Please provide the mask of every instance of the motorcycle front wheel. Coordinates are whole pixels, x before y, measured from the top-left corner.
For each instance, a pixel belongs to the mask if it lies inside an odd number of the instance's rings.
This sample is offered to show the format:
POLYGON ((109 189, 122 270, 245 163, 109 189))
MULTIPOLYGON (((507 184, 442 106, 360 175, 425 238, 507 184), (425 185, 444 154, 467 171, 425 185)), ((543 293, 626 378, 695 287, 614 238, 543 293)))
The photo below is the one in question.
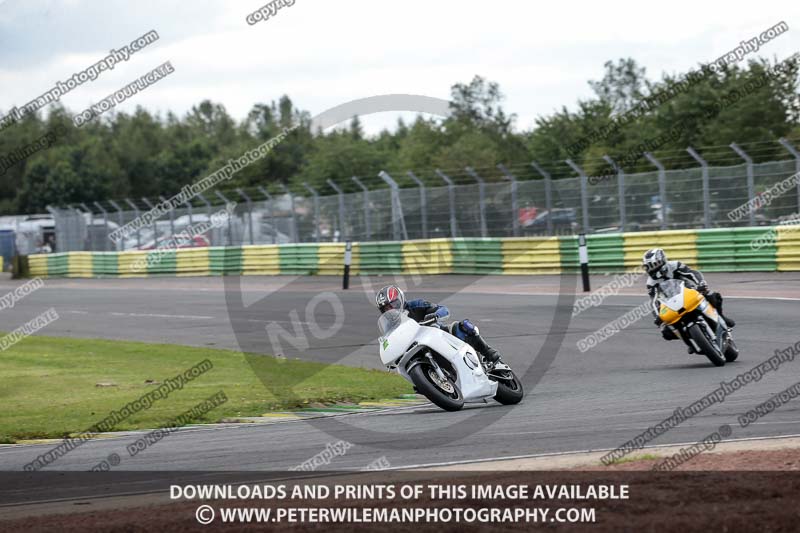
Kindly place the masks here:
POLYGON ((433 403, 446 411, 457 411, 463 408, 464 400, 461 392, 456 384, 448 378, 443 382, 438 375, 434 366, 426 362, 422 362, 409 371, 409 375, 417 389, 421 393, 433 403))
POLYGON ((732 338, 728 338, 728 344, 724 353, 725 358, 726 362, 732 362, 736 360, 739 356, 739 352, 732 338))
POLYGON ((725 366, 726 360, 714 344, 705 334, 696 323, 688 328, 688 332, 699 347, 701 352, 716 366, 725 366))
POLYGON ((494 379, 499 384, 494 399, 500 403, 506 405, 511 405, 519 403, 523 399, 524 393, 522 383, 513 371, 509 370, 502 372, 509 373, 508 379, 494 379))

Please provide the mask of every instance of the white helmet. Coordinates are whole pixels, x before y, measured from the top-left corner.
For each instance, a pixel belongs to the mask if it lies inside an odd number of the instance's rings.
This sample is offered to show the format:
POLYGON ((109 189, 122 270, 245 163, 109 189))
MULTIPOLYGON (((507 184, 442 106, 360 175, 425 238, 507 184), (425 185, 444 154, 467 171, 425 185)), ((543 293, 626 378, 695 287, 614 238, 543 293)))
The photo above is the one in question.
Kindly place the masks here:
POLYGON ((654 248, 645 252, 642 261, 642 266, 647 273, 652 277, 655 277, 663 268, 667 262, 667 258, 665 252, 660 248, 654 248))

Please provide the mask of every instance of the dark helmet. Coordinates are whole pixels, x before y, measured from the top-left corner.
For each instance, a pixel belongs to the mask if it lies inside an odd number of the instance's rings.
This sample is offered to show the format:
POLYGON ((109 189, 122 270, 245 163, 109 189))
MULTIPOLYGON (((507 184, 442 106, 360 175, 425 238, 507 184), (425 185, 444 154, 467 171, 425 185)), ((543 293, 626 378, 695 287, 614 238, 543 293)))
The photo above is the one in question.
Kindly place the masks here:
POLYGON ((383 313, 391 309, 402 311, 405 305, 405 297, 403 292, 399 287, 392 285, 381 288, 376 297, 376 304, 380 312, 383 313))
POLYGON ((656 247, 645 252, 642 262, 642 266, 647 273, 652 277, 655 277, 667 263, 667 258, 664 250, 656 247))

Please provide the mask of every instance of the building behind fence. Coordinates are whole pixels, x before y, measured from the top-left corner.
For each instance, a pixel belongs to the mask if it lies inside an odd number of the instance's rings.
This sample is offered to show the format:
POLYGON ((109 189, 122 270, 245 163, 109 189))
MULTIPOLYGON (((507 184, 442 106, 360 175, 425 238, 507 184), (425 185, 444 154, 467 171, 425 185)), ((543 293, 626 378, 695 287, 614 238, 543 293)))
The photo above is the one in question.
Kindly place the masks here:
MULTIPOLYGON (((770 225, 800 210, 800 184, 768 203, 732 221, 729 213, 800 170, 800 155, 784 140, 780 140, 796 159, 754 164, 740 148, 734 147, 743 164, 709 167, 699 154, 690 149, 699 167, 666 171, 651 154, 644 154, 657 170, 632 174, 619 171, 612 175, 587 176, 579 166, 568 162, 578 176, 553 180, 538 164, 516 164, 509 169, 501 165, 492 173, 466 168, 457 181, 437 169, 422 181, 415 175, 393 176, 383 171, 368 183, 380 183, 380 187, 367 187, 361 179, 352 179, 362 190, 321 196, 307 184, 301 194, 284 189, 279 195, 258 186, 256 191, 217 192, 212 199, 201 195, 193 203, 174 210, 116 243, 108 238, 109 233, 139 217, 160 200, 152 199, 95 202, 76 206, 47 208, 55 219, 57 251, 104 251, 154 248, 195 224, 206 222, 227 202, 237 203, 226 224, 216 226, 206 232, 203 241, 186 244, 212 246, 301 242, 380 241, 446 237, 500 237, 652 230, 770 225), (416 187, 399 187, 398 178, 416 187)), ((333 190, 341 191, 344 184, 328 182, 333 190)))

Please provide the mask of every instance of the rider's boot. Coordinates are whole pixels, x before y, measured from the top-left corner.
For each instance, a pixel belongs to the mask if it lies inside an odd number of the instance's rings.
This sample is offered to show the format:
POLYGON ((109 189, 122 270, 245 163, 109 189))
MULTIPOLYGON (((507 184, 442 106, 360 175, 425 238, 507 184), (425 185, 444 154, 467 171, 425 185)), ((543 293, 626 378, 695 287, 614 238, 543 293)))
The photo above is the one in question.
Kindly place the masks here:
POLYGON ((500 361, 500 353, 496 350, 487 344, 485 340, 477 333, 467 336, 466 341, 482 355, 489 365, 493 365, 500 361))
POLYGON ((454 322, 451 326, 451 333, 457 337, 461 338, 476 350, 482 356, 491 367, 501 360, 499 352, 487 344, 480 334, 478 329, 468 318, 459 322, 454 322))
POLYGON ((716 307, 716 309, 719 314, 723 319, 729 328, 735 327, 736 322, 728 316, 724 314, 723 309, 723 301, 721 295, 717 294, 712 304, 716 307))

